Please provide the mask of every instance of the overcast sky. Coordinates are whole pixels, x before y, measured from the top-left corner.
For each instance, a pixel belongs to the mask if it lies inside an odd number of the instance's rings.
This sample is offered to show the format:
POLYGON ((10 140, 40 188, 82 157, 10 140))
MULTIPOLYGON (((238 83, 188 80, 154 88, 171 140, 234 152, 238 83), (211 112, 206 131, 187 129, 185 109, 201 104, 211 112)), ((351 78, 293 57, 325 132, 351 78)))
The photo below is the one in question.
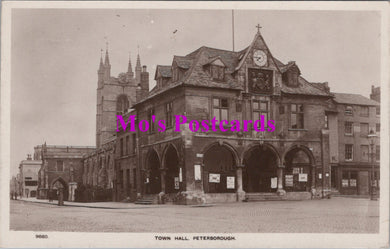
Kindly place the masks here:
MULTIPOLYGON (((33 147, 46 142, 51 145, 95 145, 95 127, 97 72, 101 48, 105 49, 105 42, 109 41, 109 50, 112 69, 111 74, 116 77, 120 72, 126 71, 130 51, 133 66, 135 66, 138 44, 142 64, 147 65, 152 79, 157 64, 170 65, 174 55, 185 55, 204 45, 228 50, 232 50, 231 10, 142 10, 30 9, 14 9, 12 17, 11 88, 11 175, 16 174, 19 162, 26 158, 27 153, 33 154, 33 147)), ((250 44, 256 32, 255 26, 260 22, 262 34, 273 55, 283 62, 296 61, 301 70, 302 76, 313 82, 329 82, 331 90, 337 92, 358 93, 368 97, 371 90, 371 84, 380 85, 380 14, 376 12, 324 11, 275 11, 241 10, 235 12, 235 50, 241 50, 250 44)), ((151 79, 151 88, 156 84, 151 79)))

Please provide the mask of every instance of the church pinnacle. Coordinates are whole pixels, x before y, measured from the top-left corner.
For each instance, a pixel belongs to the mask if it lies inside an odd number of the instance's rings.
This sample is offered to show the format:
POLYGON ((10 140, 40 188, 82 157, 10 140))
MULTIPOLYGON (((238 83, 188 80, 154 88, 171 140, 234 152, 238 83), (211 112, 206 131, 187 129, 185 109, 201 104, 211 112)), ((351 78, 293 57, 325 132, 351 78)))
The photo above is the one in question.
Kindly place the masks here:
POLYGON ((128 73, 133 73, 132 68, 131 59, 131 55, 129 52, 129 56, 128 69, 128 73))
POLYGON ((106 42, 106 51, 104 64, 107 66, 110 65, 109 59, 108 48, 108 42, 106 42))
POLYGON ((103 49, 101 49, 101 55, 100 59, 99 70, 103 70, 104 67, 102 55, 103 49))

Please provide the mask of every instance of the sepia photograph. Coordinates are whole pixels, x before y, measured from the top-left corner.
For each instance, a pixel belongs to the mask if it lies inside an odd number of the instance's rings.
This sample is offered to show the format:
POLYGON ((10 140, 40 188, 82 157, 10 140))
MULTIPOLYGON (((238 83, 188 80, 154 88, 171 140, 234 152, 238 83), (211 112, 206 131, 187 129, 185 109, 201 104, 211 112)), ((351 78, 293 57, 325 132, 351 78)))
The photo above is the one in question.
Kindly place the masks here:
POLYGON ((6 2, 2 2, 1 85, 1 247, 282 247, 388 247, 389 178, 388 115, 389 74, 388 5, 380 2, 355 4, 328 2, 286 3, 254 2, 246 3, 190 2, 178 4, 174 2, 6 2))

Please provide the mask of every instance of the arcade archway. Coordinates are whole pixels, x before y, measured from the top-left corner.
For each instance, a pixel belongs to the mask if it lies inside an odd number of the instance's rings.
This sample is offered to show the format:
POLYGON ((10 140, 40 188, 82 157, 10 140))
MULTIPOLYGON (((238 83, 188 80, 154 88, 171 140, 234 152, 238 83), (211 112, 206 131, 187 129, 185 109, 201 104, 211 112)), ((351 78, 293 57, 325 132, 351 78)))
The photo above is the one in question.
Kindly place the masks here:
POLYGON ((248 150, 244 155, 244 163, 245 167, 243 169, 243 188, 245 192, 275 192, 277 189, 277 175, 278 157, 274 151, 270 147, 263 145, 258 145, 260 146, 255 146, 248 150))
POLYGON ((234 152, 225 145, 216 144, 208 148, 204 154, 204 164, 203 179, 204 193, 231 193, 235 192, 237 183, 235 165, 236 167, 236 162, 234 152))
POLYGON ((66 182, 60 177, 58 178, 56 178, 52 183, 50 187, 49 194, 50 195, 51 193, 51 199, 58 200, 59 192, 59 191, 63 191, 64 201, 67 201, 68 199, 68 186, 66 182))
POLYGON ((163 164, 166 171, 165 178, 165 193, 175 193, 179 192, 180 188, 179 181, 179 160, 178 153, 174 146, 173 145, 169 145, 165 152, 163 160, 163 164))
POLYGON ((154 150, 150 150, 147 156, 146 162, 147 168, 147 172, 145 182, 146 186, 145 190, 146 194, 157 194, 161 192, 161 180, 160 165, 160 161, 157 152, 154 150))
POLYGON ((284 160, 285 164, 284 175, 284 191, 310 191, 312 179, 311 173, 313 162, 313 158, 311 152, 306 149, 302 147, 294 147, 285 154, 284 160))

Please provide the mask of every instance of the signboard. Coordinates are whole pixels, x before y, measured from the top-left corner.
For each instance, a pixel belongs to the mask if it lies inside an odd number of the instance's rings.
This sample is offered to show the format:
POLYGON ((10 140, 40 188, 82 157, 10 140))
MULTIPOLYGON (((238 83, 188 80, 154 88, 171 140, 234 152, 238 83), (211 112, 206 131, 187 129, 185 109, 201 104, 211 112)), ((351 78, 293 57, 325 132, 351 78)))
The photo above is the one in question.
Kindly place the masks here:
POLYGON ((285 175, 285 186, 288 187, 293 187, 293 175, 285 175))
POLYGON ((342 187, 348 187, 349 186, 348 181, 348 179, 342 179, 342 187))
POLYGON ((271 177, 271 188, 273 189, 277 188, 277 177, 273 177, 272 179, 271 177))
POLYGON ((307 174, 305 173, 303 174, 299 174, 299 178, 298 181, 301 182, 307 182, 307 174))
POLYGON ((196 157, 201 158, 203 158, 203 154, 201 154, 197 153, 196 156, 196 157))
POLYGON ((179 168, 179 182, 182 182, 182 168, 179 168))
POLYGON ((227 185, 227 189, 234 189, 235 187, 235 177, 229 176, 228 175, 226 181, 227 185))
POLYGON ((322 173, 319 173, 318 175, 319 179, 322 179, 322 173))
POLYGON ((214 174, 210 173, 209 176, 209 182, 212 183, 220 183, 220 174, 214 174))
POLYGON ((299 174, 300 173, 300 169, 299 168, 295 168, 294 166, 293 170, 293 174, 299 174))
POLYGON ((357 182, 356 179, 350 179, 350 187, 356 187, 357 186, 357 182))
POLYGON ((201 180, 201 166, 199 165, 194 165, 195 181, 200 180, 201 180))
POLYGON ((179 177, 174 177, 174 185, 176 190, 180 189, 179 188, 179 177))

